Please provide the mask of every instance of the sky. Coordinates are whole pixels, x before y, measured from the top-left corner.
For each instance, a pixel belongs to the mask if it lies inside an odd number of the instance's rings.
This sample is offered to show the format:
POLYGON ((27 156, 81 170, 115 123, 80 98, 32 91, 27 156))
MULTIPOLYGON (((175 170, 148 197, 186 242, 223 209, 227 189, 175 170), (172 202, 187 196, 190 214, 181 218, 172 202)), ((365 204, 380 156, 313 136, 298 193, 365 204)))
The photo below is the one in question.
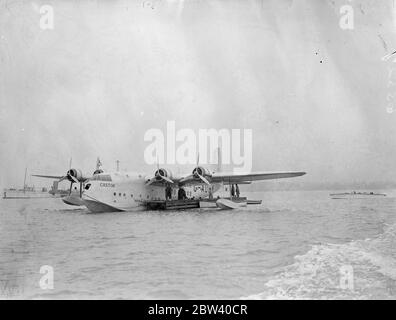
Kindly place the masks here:
MULTIPOLYGON (((36 1, 0 0, 0 186, 22 186, 25 166, 31 174, 65 174, 71 157, 73 166, 92 173, 99 155, 105 170, 114 170, 119 159, 121 170, 154 172, 155 166, 145 163, 144 152, 149 143, 143 139, 148 129, 157 128, 165 131, 167 121, 175 121, 176 129, 251 129, 253 134, 252 149, 252 171, 306 171, 303 183, 392 182, 396 180, 396 99, 394 113, 386 109, 396 92, 389 80, 396 77, 396 65, 392 59, 384 61, 380 58, 396 50, 396 28, 393 1, 349 0, 320 1, 314 0, 243 0, 71 1, 36 1), (49 4, 53 9, 53 29, 42 29, 40 7, 49 4), (353 29, 344 29, 340 27, 341 9, 346 4, 353 9, 353 29)), ((175 170, 191 172, 193 165, 169 166, 175 170)), ((29 178, 29 182, 39 185, 42 180, 29 178)))

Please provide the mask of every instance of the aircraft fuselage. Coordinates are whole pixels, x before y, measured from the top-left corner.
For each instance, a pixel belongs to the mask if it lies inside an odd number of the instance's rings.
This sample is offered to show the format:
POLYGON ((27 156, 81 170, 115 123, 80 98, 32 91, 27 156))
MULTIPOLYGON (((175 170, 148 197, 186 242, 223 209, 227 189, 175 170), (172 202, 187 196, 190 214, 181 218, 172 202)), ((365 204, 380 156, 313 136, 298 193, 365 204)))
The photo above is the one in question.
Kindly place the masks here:
MULTIPOLYGON (((90 211, 95 212, 128 211, 138 211, 147 209, 144 202, 154 200, 165 200, 165 189, 164 185, 147 184, 147 176, 144 174, 130 172, 126 173, 117 172, 115 173, 106 173, 95 176, 86 183, 82 198, 83 203, 90 211)), ((203 198, 208 196, 209 192, 208 186, 204 185, 183 186, 186 192, 188 198, 203 198)), ((172 190, 172 199, 177 199, 178 187, 173 185, 172 190)))

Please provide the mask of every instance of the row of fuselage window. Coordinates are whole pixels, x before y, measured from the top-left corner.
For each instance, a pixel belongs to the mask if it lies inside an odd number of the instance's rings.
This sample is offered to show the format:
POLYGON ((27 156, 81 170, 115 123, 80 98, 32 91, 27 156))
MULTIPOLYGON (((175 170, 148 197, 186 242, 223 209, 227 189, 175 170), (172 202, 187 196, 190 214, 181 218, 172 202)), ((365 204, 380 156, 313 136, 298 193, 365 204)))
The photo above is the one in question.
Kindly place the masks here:
MULTIPOLYGON (((122 196, 126 197, 126 193, 121 194, 123 193, 118 193, 119 196, 121 197, 122 196)), ((114 191, 114 196, 117 196, 117 193, 115 192, 114 191)), ((130 198, 133 198, 133 194, 129 195, 132 197, 130 198)), ((147 195, 147 198, 149 198, 149 195, 147 195)), ((140 195, 140 199, 142 196, 143 195, 140 195)))

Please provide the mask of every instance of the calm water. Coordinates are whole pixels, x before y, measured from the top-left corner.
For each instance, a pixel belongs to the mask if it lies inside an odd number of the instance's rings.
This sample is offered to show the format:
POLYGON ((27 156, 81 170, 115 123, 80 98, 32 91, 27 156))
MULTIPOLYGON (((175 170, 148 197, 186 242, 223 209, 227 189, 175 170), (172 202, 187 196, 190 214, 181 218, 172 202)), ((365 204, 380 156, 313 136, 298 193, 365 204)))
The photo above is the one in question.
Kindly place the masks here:
POLYGON ((249 207, 239 211, 191 210, 193 211, 90 214, 85 210, 66 206, 58 199, 0 200, 0 299, 120 298, 137 299, 211 299, 246 298, 255 299, 304 298, 327 299, 359 299, 396 299, 396 190, 387 190, 388 197, 383 199, 331 200, 328 195, 332 191, 320 192, 277 192, 251 193, 250 198, 263 199, 263 205, 249 207), (54 290, 44 290, 39 287, 41 265, 51 265, 54 271, 54 290), (343 267, 353 271, 353 289, 340 285, 343 267))

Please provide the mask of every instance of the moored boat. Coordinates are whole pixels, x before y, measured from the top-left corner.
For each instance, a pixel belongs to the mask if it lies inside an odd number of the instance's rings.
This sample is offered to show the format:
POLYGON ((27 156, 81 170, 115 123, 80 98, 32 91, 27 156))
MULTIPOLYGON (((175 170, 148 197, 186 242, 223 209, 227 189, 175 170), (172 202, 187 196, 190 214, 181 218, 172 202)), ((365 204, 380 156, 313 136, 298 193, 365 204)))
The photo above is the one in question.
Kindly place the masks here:
POLYGON ((333 199, 360 199, 375 198, 379 198, 386 197, 386 194, 381 193, 369 192, 361 192, 351 191, 353 192, 337 193, 330 194, 330 197, 333 199))

